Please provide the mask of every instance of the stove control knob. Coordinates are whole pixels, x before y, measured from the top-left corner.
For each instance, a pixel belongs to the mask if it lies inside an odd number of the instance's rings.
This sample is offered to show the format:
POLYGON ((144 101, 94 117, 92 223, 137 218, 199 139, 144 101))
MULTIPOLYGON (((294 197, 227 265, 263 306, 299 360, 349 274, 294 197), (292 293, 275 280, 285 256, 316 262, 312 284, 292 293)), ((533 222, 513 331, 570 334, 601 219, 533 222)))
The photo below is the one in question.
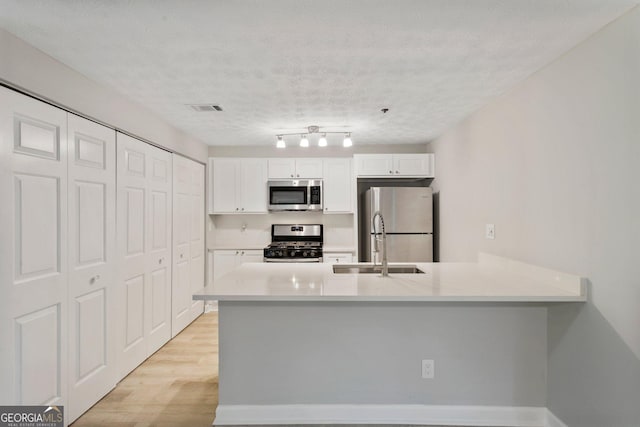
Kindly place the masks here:
POLYGON ((309 256, 309 252, 308 251, 304 251, 303 253, 303 257, 307 257, 309 256))
POLYGON ((316 252, 314 251, 310 251, 310 256, 312 257, 316 257, 316 252))
POLYGON ((290 252, 290 256, 293 257, 295 256, 296 252, 295 250, 291 250, 290 252))

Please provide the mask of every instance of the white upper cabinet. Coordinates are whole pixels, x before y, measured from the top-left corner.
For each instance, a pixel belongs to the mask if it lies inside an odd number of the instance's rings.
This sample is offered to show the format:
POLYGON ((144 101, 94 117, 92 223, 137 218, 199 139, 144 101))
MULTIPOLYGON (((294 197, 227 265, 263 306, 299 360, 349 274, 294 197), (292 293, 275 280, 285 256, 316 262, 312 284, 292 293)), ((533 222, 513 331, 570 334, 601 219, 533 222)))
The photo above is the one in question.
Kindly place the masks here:
POLYGON ((267 161, 263 159, 231 158, 211 158, 209 162, 209 175, 211 180, 210 187, 213 192, 211 196, 212 203, 209 210, 209 214, 234 213, 267 213, 267 195, 266 191, 267 173, 267 161))
POLYGON ((421 177, 425 178, 434 177, 434 154, 420 154, 414 153, 412 154, 368 154, 354 155, 357 176, 362 177, 421 177))
POLYGON ((268 175, 269 179, 289 179, 293 178, 316 179, 323 178, 323 159, 315 158, 273 158, 268 160, 268 175))
POLYGON ((354 181, 352 175, 352 160, 349 158, 329 158, 324 160, 324 174, 323 184, 324 202, 324 213, 349 213, 353 212, 353 205, 354 181))

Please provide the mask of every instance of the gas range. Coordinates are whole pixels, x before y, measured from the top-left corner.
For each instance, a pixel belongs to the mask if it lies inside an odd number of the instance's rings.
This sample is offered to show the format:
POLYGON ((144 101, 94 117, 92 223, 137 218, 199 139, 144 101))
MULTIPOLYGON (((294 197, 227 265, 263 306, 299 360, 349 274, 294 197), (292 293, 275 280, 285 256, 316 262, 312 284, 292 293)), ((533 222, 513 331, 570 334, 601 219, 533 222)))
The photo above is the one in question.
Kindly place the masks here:
POLYGON ((268 247, 264 248, 264 262, 322 262, 323 225, 319 224, 273 224, 271 232, 272 242, 268 247))

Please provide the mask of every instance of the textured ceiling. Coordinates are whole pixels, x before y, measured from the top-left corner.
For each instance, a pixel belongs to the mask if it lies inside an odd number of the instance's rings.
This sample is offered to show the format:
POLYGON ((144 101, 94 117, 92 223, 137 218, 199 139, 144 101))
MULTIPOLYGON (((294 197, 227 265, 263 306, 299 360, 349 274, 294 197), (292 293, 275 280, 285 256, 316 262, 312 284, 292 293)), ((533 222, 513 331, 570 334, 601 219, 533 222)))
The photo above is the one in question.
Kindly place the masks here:
POLYGON ((562 54, 632 7, 634 1, 535 0, 521 1, 445 0, 433 1, 379 0, 163 1, 81 0, 0 0, 0 26, 94 80, 110 86, 161 115, 171 123, 212 145, 251 145, 274 144, 276 132, 301 132, 307 125, 318 125, 328 130, 352 130, 355 144, 426 142, 562 54), (225 112, 201 113, 192 111, 186 104, 220 104, 225 112), (383 106, 391 110, 384 116, 380 111, 383 106))

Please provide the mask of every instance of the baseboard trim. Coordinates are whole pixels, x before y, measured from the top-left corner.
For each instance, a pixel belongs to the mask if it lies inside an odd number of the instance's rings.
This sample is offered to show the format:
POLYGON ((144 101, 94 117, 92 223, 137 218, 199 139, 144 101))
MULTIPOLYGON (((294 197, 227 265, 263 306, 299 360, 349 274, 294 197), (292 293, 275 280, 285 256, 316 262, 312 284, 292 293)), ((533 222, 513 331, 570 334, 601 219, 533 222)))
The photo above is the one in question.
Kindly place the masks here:
POLYGON ((218 405, 214 425, 286 424, 411 424, 452 426, 533 427, 567 427, 562 424, 554 425, 547 424, 550 412, 544 407, 473 406, 443 405, 371 405, 367 404, 355 405, 312 405, 218 405))
POLYGON ((546 422, 545 427, 568 427, 568 425, 566 424, 555 415, 552 411, 547 408, 546 411, 546 422))

